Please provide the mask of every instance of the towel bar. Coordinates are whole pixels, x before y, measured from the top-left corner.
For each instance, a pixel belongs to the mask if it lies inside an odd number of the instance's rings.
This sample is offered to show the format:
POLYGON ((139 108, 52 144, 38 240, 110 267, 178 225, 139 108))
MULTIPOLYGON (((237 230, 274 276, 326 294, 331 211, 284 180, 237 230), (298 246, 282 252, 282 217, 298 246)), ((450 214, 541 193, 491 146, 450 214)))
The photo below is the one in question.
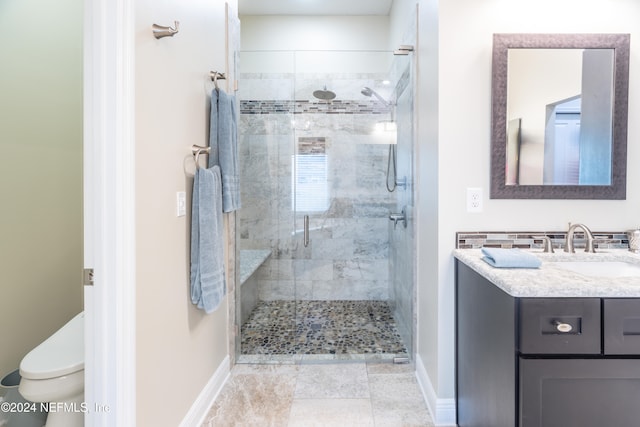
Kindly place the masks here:
POLYGON ((192 144, 192 152, 194 156, 196 168, 197 170, 200 166, 199 165, 199 155, 203 153, 208 155, 210 153, 211 147, 207 147, 199 146, 194 144, 193 146, 192 144))

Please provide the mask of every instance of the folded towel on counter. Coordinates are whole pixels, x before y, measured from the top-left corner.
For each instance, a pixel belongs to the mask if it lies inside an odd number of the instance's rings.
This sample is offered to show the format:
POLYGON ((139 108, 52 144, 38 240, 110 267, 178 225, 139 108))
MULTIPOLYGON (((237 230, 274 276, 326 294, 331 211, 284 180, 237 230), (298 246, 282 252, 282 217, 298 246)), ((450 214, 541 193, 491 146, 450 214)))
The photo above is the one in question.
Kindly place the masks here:
POLYGON ((226 294, 226 286, 224 266, 222 202, 220 169, 217 165, 209 169, 199 168, 195 172, 192 201, 191 244, 191 265, 190 269, 191 293, 192 302, 207 313, 211 313, 217 309, 226 294))
POLYGON ((482 252, 484 256, 482 259, 493 267, 502 268, 539 268, 541 265, 541 261, 534 255, 520 250, 516 248, 512 249, 494 248, 482 248, 482 252))
POLYGON ((210 142, 211 152, 209 156, 209 167, 217 165, 221 168, 222 184, 223 212, 230 212, 241 208, 240 197, 239 170, 237 134, 237 123, 235 101, 235 97, 229 95, 220 89, 214 89, 211 95, 210 142))

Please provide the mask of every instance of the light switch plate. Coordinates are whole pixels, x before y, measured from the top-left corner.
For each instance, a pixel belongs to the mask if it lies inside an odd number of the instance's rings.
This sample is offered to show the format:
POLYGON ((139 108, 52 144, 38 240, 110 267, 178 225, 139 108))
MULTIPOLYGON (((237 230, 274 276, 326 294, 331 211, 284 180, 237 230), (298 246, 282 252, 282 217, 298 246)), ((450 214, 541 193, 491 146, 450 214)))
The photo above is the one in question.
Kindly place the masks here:
POLYGON ((176 193, 176 209, 177 217, 181 217, 186 215, 186 194, 184 191, 180 191, 176 193))

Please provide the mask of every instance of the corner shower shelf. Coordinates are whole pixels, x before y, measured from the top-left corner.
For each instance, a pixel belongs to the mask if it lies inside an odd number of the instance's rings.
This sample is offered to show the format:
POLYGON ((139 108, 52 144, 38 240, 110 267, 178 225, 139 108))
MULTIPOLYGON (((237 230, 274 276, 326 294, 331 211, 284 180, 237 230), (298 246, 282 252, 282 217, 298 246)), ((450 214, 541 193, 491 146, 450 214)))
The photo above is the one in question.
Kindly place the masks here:
POLYGON ((240 283, 241 285, 268 259, 271 254, 271 250, 240 250, 240 283))

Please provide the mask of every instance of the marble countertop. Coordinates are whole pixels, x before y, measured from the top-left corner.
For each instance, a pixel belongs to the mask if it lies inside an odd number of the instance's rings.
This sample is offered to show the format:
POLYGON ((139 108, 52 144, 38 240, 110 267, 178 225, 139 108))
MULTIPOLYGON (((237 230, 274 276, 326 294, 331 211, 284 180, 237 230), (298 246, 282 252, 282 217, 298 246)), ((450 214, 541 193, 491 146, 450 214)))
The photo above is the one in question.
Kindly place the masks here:
POLYGON ((515 297, 640 297, 640 276, 624 277, 598 277, 579 274, 569 271, 557 266, 554 262, 571 261, 622 261, 640 265, 640 255, 632 253, 625 249, 606 249, 593 254, 578 252, 571 254, 563 252, 549 253, 543 253, 538 250, 526 251, 533 254, 543 262, 539 269, 494 268, 482 260, 482 254, 480 249, 456 249, 453 253, 454 257, 461 261, 503 290, 515 297))

